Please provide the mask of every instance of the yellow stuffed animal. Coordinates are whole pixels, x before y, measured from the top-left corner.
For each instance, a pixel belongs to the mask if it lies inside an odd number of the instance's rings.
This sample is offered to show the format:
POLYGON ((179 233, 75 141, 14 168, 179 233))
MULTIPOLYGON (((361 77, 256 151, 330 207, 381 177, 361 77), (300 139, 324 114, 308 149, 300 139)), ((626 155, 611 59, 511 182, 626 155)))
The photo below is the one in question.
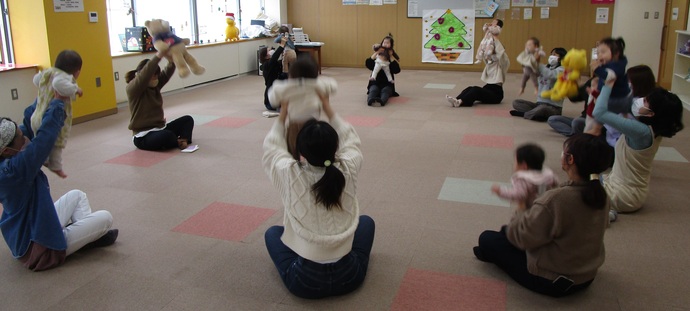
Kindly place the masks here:
POLYGON ((541 98, 549 98, 554 101, 559 101, 566 97, 572 97, 578 94, 578 81, 580 77, 580 71, 586 69, 587 65, 586 50, 576 49, 571 49, 564 57, 561 61, 561 64, 565 69, 563 73, 559 73, 558 78, 552 89, 541 93, 541 98))
POLYGON ((226 28, 225 32, 226 38, 225 36, 225 41, 238 41, 239 39, 239 30, 235 25, 235 20, 234 13, 226 13, 226 21, 228 25, 226 28))

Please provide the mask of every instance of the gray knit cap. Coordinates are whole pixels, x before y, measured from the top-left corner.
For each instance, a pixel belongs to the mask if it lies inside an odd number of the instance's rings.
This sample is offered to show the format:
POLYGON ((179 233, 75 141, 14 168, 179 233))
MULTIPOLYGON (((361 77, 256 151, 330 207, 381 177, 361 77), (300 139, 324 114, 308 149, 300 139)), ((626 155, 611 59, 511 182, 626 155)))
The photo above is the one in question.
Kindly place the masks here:
POLYGON ((11 144, 16 134, 16 124, 12 121, 8 119, 4 118, 0 122, 0 150, 2 150, 6 147, 11 144))

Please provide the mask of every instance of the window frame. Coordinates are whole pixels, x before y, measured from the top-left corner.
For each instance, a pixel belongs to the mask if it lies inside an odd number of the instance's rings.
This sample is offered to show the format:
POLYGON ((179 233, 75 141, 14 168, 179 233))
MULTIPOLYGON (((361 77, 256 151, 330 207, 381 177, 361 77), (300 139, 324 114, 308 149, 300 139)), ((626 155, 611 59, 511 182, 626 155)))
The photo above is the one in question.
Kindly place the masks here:
MULTIPOLYGON (((118 33, 111 29, 111 25, 113 18, 111 15, 111 3, 115 2, 119 2, 124 4, 129 3, 131 10, 131 26, 125 27, 136 27, 144 25, 137 25, 137 21, 141 15, 138 11, 138 2, 141 3, 145 1, 159 1, 157 0, 107 0, 107 4, 108 8, 107 12, 108 16, 108 30, 111 44, 114 42, 119 42, 118 33)), ((200 34, 198 0, 188 0, 189 21, 191 29, 190 31, 191 35, 189 39, 194 44, 204 44, 217 42, 214 38, 214 42, 208 42, 198 43, 202 40, 200 34)), ((234 0, 237 8, 237 12, 230 12, 235 13, 236 19, 236 25, 241 32, 244 24, 243 8, 243 3, 245 8, 252 7, 251 12, 255 11, 265 13, 265 0, 258 1, 254 0, 234 0)), ((111 55, 115 55, 128 52, 120 50, 119 44, 111 48, 111 55)), ((251 18, 248 18, 246 22, 248 26, 251 22, 251 18)), ((226 7, 226 11, 230 10, 226 7)))
POLYGON ((0 13, 2 21, 2 28, 0 28, 0 67, 12 66, 14 63, 14 57, 10 24, 9 12, 7 2, 7 0, 0 0, 0 13))

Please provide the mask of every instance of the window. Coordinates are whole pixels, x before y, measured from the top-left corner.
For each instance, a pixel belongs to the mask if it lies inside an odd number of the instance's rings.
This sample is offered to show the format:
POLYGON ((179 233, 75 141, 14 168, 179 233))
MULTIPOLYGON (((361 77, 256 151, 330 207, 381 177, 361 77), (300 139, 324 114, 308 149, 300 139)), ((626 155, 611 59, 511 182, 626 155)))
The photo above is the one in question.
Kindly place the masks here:
POLYGON ((225 30, 227 26, 225 14, 228 13, 234 13, 236 25, 239 29, 240 25, 239 14, 238 1, 201 0, 197 0, 197 10, 199 34, 200 43, 215 42, 223 42, 225 39, 225 30))
POLYGON ((10 27, 7 0, 0 0, 0 12, 2 23, 0 30, 0 67, 12 66, 14 64, 13 55, 10 27))
MULTIPOLYGON (((171 27, 176 35, 183 38, 189 38, 191 42, 208 43, 225 41, 226 18, 225 13, 234 13, 236 20, 236 26, 241 30, 245 26, 249 26, 251 20, 264 11, 264 1, 250 0, 167 0, 163 6, 159 0, 107 0, 109 29, 111 48, 111 54, 117 54, 124 51, 125 41, 125 29, 129 27, 143 26, 146 20, 157 18, 162 18, 170 22, 171 27)), ((277 13, 281 8, 273 8, 277 13)))

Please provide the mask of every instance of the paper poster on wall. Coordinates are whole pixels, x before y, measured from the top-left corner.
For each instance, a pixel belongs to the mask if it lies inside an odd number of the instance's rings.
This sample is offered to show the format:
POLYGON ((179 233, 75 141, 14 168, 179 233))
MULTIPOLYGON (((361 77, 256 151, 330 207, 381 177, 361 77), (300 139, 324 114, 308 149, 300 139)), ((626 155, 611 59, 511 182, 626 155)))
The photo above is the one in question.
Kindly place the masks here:
POLYGON ((84 12, 84 7, 83 0, 53 0, 54 5, 54 11, 57 12, 84 12))
POLYGON ((342 0, 342 5, 356 5, 356 0, 342 0))
POLYGON ((547 19, 549 18, 550 8, 548 7, 542 7, 540 11, 540 18, 543 19, 547 19))
POLYGON ((356 4, 359 5, 369 5, 370 1, 369 3, 369 0, 356 0, 356 4))
POLYGON ((383 5, 383 0, 370 0, 369 3, 369 5, 383 5))
POLYGON ((493 1, 490 1, 484 11, 488 16, 493 16, 494 12, 498 9, 499 4, 493 1))
POLYGON ((397 0, 384 0, 383 3, 386 4, 397 4, 397 0))
POLYGON ((424 10, 422 22, 422 62, 448 64, 472 64, 473 60, 474 50, 473 46, 475 29, 475 18, 473 9, 439 9, 435 10, 424 10))
POLYGON ((490 18, 494 16, 494 13, 498 10, 506 10, 510 8, 510 0, 474 0, 474 18, 490 18))
POLYGON ((532 8, 524 8, 523 15, 523 19, 526 20, 531 20, 532 18, 532 8))
POLYGON ((596 13, 596 24, 607 24, 608 22, 609 9, 607 8, 597 8, 596 13))
POLYGON ((612 4, 616 1, 614 0, 591 0, 591 4, 612 4))
POLYGON ((535 6, 538 7, 558 7, 558 0, 536 0, 535 6))
POLYGON ((534 6, 534 0, 512 0, 512 6, 515 7, 530 7, 534 6))
POLYGON ((419 12, 418 9, 419 5, 419 1, 417 0, 408 0, 408 17, 414 17, 419 16, 419 12))

